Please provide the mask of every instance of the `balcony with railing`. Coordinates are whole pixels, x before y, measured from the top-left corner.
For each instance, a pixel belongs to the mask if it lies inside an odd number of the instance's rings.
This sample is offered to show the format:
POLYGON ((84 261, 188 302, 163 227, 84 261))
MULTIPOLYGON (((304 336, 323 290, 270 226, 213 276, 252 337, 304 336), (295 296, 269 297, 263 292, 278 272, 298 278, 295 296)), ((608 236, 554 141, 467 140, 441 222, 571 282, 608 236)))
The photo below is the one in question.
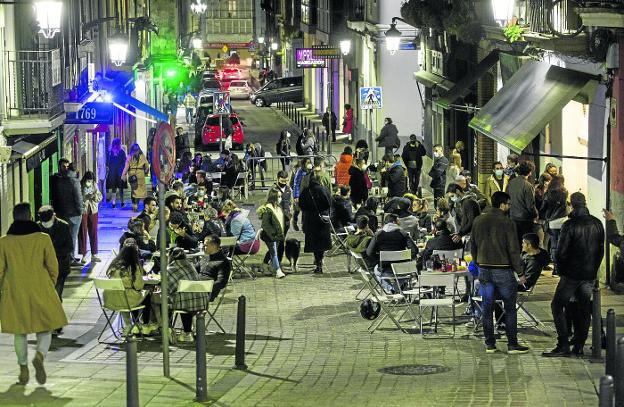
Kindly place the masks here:
POLYGON ((64 91, 62 83, 62 72, 61 53, 59 49, 45 51, 7 51, 4 56, 6 69, 4 77, 5 103, 5 116, 7 120, 41 119, 49 121, 63 114, 63 107, 64 91))

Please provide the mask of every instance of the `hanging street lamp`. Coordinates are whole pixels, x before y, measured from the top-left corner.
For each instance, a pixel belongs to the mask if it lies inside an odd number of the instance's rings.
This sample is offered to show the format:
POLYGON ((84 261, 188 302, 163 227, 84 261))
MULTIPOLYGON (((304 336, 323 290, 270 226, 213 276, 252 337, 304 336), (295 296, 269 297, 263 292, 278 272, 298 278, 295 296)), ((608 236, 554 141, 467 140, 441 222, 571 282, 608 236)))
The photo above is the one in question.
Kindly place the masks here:
POLYGON ((36 1, 34 4, 36 19, 40 28, 39 31, 45 38, 49 39, 53 38, 55 34, 60 32, 61 26, 62 9, 63 3, 60 1, 36 1))
POLYGON ((202 14, 206 11, 207 7, 207 4, 202 2, 201 0, 196 0, 195 2, 191 4, 191 11, 196 14, 202 14))
POLYGON ((397 24, 394 17, 389 29, 385 32, 386 42, 386 47, 392 56, 398 51, 400 45, 401 39, 401 33, 396 27, 397 24))
POLYGON ((201 49, 203 44, 202 39, 198 37, 193 37, 191 41, 192 47, 195 49, 201 49))
POLYGON ((262 36, 259 36, 258 39, 258 43, 260 44, 264 44, 265 40, 266 39, 262 36))
POLYGON ((276 42, 272 42, 271 45, 271 50, 276 51, 278 48, 278 43, 276 42))
POLYGON ((341 40, 339 44, 340 46, 341 53, 345 56, 346 56, 350 53, 351 47, 351 40, 341 40))
POLYGON ((111 61, 115 66, 119 66, 123 65, 126 61, 128 49, 128 40, 126 36, 122 33, 118 32, 109 38, 109 52, 111 61))

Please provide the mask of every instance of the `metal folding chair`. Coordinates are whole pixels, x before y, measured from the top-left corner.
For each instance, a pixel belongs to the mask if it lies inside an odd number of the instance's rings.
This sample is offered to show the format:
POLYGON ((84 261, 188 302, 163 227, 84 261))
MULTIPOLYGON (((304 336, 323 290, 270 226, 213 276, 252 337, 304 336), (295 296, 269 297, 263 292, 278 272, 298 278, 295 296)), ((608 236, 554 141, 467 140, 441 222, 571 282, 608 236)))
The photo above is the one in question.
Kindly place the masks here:
MULTIPOLYGON (((251 252, 254 246, 251 246, 246 254, 234 254, 234 250, 232 257, 232 263, 233 273, 237 269, 237 273, 245 273, 253 280, 257 279, 256 278, 255 274, 251 268, 245 264, 253 254, 251 252)), ((258 240, 260 236, 262 229, 260 228, 256 233, 254 240, 258 240)))
MULTIPOLYGON (((196 281, 190 280, 180 280, 178 283, 177 293, 205 293, 209 297, 211 292, 213 288, 214 282, 213 280, 200 280, 196 281)), ((175 324, 177 320, 178 315, 184 313, 188 312, 184 310, 173 309, 172 314, 172 321, 170 326, 172 330, 175 328, 175 324)), ((209 312, 208 310, 210 302, 208 300, 206 308, 206 311, 209 312)), ((171 338, 173 343, 177 342, 176 341, 175 335, 171 338)))
MULTIPOLYGON (((369 269, 362 255, 361 254, 350 251, 350 255, 356 265, 356 272, 360 272, 360 276, 366 276, 366 281, 373 282, 376 284, 375 278, 373 274, 369 269)), ((360 301, 371 296, 368 293, 364 298, 359 298, 360 294, 367 289, 367 285, 364 281, 362 286, 356 295, 355 298, 356 301, 360 301)))
POLYGON ((406 332, 395 315, 394 314, 395 309, 392 305, 396 304, 403 299, 403 296, 399 294, 385 294, 381 288, 377 289, 369 279, 364 271, 360 270, 361 275, 369 294, 380 307, 380 315, 369 325, 368 330, 370 334, 374 333, 385 320, 388 317, 401 332, 406 332))
POLYGON ((213 311, 207 310, 208 318, 206 322, 206 329, 207 329, 211 321, 214 321, 215 323, 223 333, 226 333, 224 329, 215 316, 222 303, 229 285, 233 283, 233 279, 232 277, 233 273, 230 273, 226 287, 223 288, 218 296, 213 303, 214 307, 213 311))
POLYGON ((450 307, 452 310, 452 318, 451 323, 453 327, 453 338, 455 335, 455 304, 453 295, 442 297, 440 295, 441 288, 445 288, 449 286, 452 288, 451 292, 454 292, 455 276, 451 274, 435 273, 421 273, 419 277, 419 296, 421 297, 419 302, 420 318, 420 330, 423 337, 427 337, 423 330, 423 308, 430 307, 434 310, 433 319, 434 332, 437 332, 438 318, 438 307, 450 307), (433 291, 433 298, 424 298, 424 291, 425 287, 430 287, 435 288, 433 291))
MULTIPOLYGON (((380 251, 379 256, 379 264, 400 262, 411 261, 411 250, 406 249, 399 251, 380 251)), ((384 280, 391 282, 394 280, 394 276, 383 276, 383 273, 380 269, 381 276, 379 282, 381 285, 384 280)))
MULTIPOLYGON (((138 319, 140 316, 141 312, 139 314, 136 321, 131 311, 142 311, 146 307, 143 305, 132 307, 129 304, 128 298, 122 280, 118 278, 109 279, 107 278, 94 278, 94 284, 96 293, 100 307, 106 320, 106 324, 100 333, 97 339, 99 343, 107 343, 100 340, 105 331, 109 327, 114 337, 118 340, 122 339, 113 326, 114 319, 119 313, 124 312, 128 313, 131 322, 130 329, 130 335, 135 325, 140 331, 142 327, 138 319), (118 292, 123 292, 123 296, 126 304, 126 309, 114 309, 108 308, 104 305, 103 294, 105 291, 118 292)), ((122 322, 119 322, 117 327, 118 331, 123 326, 122 322)), ((118 318, 118 321, 123 321, 123 318, 118 318)))
POLYGON ((331 249, 327 251, 326 256, 332 256, 342 254, 349 254, 349 250, 345 244, 345 240, 349 233, 348 229, 345 230, 345 232, 338 233, 335 229, 332 223, 330 222, 331 237, 332 245, 331 249))
POLYGON ((399 321, 402 321, 404 315, 409 312, 415 322, 418 318, 412 309, 411 305, 419 302, 421 293, 419 289, 414 289, 412 285, 413 280, 417 283, 417 266, 415 261, 410 261, 406 262, 394 263, 391 265, 395 281, 398 291, 405 299, 405 312, 399 317, 399 321))

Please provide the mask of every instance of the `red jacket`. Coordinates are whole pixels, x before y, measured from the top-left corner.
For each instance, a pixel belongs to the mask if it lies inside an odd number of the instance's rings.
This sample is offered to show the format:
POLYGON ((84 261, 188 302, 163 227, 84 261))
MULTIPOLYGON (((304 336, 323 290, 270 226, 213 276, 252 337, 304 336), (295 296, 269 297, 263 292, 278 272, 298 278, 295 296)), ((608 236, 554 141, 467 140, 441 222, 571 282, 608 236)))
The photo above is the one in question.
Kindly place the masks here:
POLYGON ((334 173, 337 186, 338 185, 349 185, 349 181, 350 177, 349 173, 349 169, 352 165, 353 157, 351 154, 342 153, 338 162, 335 167, 334 173))

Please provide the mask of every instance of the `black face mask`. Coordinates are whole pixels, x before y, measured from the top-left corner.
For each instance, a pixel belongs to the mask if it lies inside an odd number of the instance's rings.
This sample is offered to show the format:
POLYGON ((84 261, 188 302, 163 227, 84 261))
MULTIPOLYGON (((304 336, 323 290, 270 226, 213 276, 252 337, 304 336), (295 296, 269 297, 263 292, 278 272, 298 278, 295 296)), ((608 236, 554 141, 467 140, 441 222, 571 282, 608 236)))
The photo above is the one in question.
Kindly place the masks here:
POLYGON ((278 182, 278 186, 282 188, 286 186, 287 185, 286 183, 282 183, 278 182))

